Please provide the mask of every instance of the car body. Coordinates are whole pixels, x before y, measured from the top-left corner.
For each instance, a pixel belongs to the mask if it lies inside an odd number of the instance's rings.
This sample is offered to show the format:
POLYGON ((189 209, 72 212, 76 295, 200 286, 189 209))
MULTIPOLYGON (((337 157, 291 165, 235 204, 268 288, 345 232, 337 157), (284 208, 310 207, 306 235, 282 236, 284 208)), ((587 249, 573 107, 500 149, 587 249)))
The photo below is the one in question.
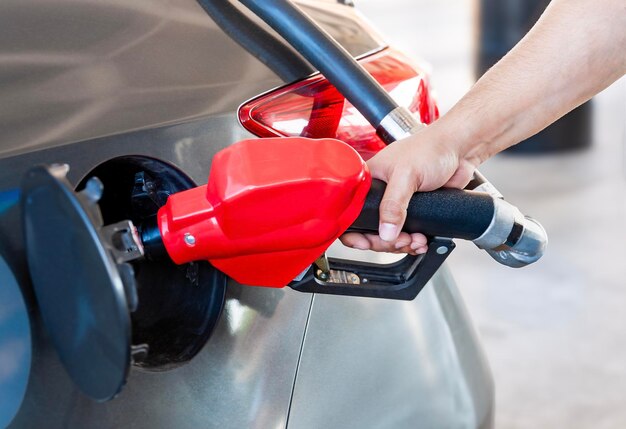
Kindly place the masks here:
MULTIPOLYGON (((314 428, 490 428, 493 423, 493 386, 490 371, 460 295, 447 268, 443 267, 414 301, 405 302, 299 293, 291 290, 248 287, 229 282, 222 314, 210 339, 193 360, 169 370, 151 371, 133 368, 122 392, 115 399, 100 404, 80 392, 64 370, 39 313, 28 272, 21 208, 17 204, 0 213, 0 255, 6 260, 21 288, 29 309, 33 342, 30 378, 21 407, 9 428, 125 427, 314 428)), ((241 126, 237 113, 241 103, 288 83, 230 39, 193 1, 121 1, 20 0, 0 4, 0 170, 0 191, 19 189, 23 175, 34 165, 60 163, 70 165, 68 180, 75 187, 100 165, 120 157, 146 157, 171 165, 198 184, 206 183, 211 160, 217 151, 241 139, 254 137, 241 126)), ((298 3, 356 58, 381 50, 386 44, 352 6, 329 0, 298 3)))

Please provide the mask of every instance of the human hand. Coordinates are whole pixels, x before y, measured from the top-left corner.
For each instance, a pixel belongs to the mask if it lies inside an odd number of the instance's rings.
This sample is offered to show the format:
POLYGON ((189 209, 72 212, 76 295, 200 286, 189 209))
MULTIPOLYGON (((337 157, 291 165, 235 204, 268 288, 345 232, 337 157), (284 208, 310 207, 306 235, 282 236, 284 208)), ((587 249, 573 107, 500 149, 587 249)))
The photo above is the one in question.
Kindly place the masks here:
POLYGON ((406 211, 410 199, 415 192, 436 190, 442 187, 463 188, 468 184, 480 160, 462 155, 460 146, 455 143, 452 136, 446 136, 436 123, 412 136, 394 143, 382 150, 368 162, 372 177, 387 182, 387 187, 380 206, 380 216, 379 235, 372 234, 346 233, 340 239, 344 245, 358 249, 397 253, 421 254, 427 252, 427 239, 423 234, 417 233, 410 234, 401 231, 406 218, 406 211))

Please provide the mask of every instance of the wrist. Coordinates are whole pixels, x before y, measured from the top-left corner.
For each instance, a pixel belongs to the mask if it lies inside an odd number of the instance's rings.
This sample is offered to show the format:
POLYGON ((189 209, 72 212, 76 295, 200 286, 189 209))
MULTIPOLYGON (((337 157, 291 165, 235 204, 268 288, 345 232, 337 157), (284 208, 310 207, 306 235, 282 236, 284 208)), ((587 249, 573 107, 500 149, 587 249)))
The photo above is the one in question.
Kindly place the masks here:
POLYGON ((444 147, 445 151, 453 155, 457 159, 459 164, 469 163, 476 167, 490 157, 489 143, 478 135, 471 120, 462 118, 450 111, 428 127, 435 135, 434 140, 444 147))

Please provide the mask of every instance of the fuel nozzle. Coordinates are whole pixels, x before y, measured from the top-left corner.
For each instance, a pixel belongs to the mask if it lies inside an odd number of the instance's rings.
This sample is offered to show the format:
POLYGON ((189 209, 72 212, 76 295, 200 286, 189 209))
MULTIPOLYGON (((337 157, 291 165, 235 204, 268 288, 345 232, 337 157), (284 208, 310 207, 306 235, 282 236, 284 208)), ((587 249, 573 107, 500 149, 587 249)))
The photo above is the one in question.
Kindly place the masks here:
POLYGON ((412 299, 436 271, 455 246, 451 239, 458 238, 472 241, 502 264, 518 267, 534 262, 542 256, 547 242, 545 231, 536 221, 523 216, 518 209, 498 196, 485 192, 487 182, 478 180, 476 190, 445 189, 414 194, 410 201, 403 230, 410 233, 421 232, 429 237, 429 252, 425 255, 407 258, 399 265, 383 266, 319 258, 342 233, 349 231, 376 234, 379 222, 379 207, 387 184, 372 179, 365 163, 353 148, 335 139, 286 138, 245 140, 230 146, 215 155, 207 184, 170 195, 155 217, 145 219, 138 229, 146 258, 156 260, 167 258, 178 264, 204 260, 240 283, 257 286, 282 287, 299 278, 294 288, 301 291, 402 299, 412 299), (317 259, 319 268, 311 268, 317 259))
POLYGON ((144 249, 144 254, 146 258, 155 261, 162 260, 168 257, 167 251, 163 242, 161 234, 158 225, 157 216, 156 215, 147 219, 138 226, 138 233, 144 249))
POLYGON ((177 264, 205 260, 242 284, 275 287, 283 287, 312 264, 352 223, 358 215, 368 192, 371 180, 366 164, 354 149, 344 143, 331 139, 316 140, 296 137, 286 138, 245 140, 225 148, 214 156, 208 184, 170 195, 166 204, 159 209, 156 218, 149 219, 139 227, 147 258, 160 258, 165 254, 177 264))

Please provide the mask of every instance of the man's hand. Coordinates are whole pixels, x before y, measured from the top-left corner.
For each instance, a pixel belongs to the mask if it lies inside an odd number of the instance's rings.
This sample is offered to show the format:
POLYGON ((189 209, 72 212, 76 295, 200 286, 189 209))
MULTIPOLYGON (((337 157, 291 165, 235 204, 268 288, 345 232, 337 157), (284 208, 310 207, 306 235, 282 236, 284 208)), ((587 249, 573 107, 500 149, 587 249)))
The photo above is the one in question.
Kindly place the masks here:
POLYGON ((421 254, 427 251, 426 237, 420 233, 409 234, 401 231, 406 218, 406 210, 410 199, 416 191, 429 191, 445 187, 464 188, 470 180, 477 164, 467 160, 458 153, 460 147, 439 132, 441 128, 437 122, 409 138, 396 142, 382 150, 368 162, 372 177, 387 182, 387 187, 380 206, 380 216, 379 235, 369 234, 349 233, 342 236, 341 241, 347 246, 359 249, 399 253, 421 254))
POLYGON ((345 245, 356 248, 391 252, 426 253, 426 239, 423 235, 400 232, 406 216, 406 209, 411 196, 415 191, 431 191, 444 186, 462 188, 466 186, 477 166, 496 153, 531 136, 587 100, 626 73, 626 7, 623 0, 552 0, 537 24, 504 58, 488 71, 452 109, 433 124, 407 139, 396 142, 381 151, 368 162, 373 177, 386 181, 388 185, 380 209, 379 235, 346 234, 340 239, 345 245))

